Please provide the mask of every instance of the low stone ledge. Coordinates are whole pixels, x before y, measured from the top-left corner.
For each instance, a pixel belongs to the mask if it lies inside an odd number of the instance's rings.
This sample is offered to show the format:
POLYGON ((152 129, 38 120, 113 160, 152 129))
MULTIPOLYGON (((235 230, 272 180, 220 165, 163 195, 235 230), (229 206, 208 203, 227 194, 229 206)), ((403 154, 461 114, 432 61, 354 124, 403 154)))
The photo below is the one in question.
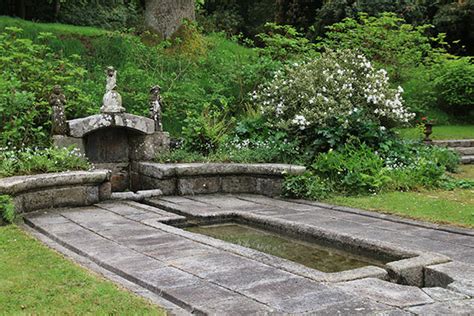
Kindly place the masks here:
POLYGON ((214 163, 167 164, 144 162, 137 162, 132 164, 132 190, 155 189, 161 189, 165 195, 175 194, 184 195, 219 193, 256 193, 271 196, 276 196, 280 194, 284 176, 288 174, 293 175, 301 174, 305 172, 306 168, 301 166, 280 164, 236 164, 214 163))
POLYGON ((108 181, 110 178, 110 170, 95 170, 93 171, 79 171, 56 173, 31 175, 25 176, 17 176, 0 179, 0 194, 15 195, 26 191, 30 191, 52 187, 69 186, 89 184, 99 184, 108 181))
POLYGON ((95 170, 93 171, 80 171, 56 173, 32 175, 28 176, 18 176, 0 179, 0 194, 7 194, 13 197, 13 199, 17 213, 25 213, 35 211, 41 209, 72 206, 87 206, 109 198, 111 193, 111 188, 109 184, 110 174, 110 170, 95 170))

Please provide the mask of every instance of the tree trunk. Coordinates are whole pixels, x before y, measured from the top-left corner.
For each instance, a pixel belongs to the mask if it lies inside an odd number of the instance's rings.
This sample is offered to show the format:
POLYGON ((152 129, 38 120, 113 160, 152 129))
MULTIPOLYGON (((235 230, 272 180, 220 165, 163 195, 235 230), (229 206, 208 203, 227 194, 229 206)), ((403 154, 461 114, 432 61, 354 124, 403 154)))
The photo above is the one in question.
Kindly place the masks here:
POLYGON ((18 3, 18 16, 23 19, 27 18, 26 17, 26 5, 25 0, 19 0, 18 3))
POLYGON ((195 20, 195 0, 145 0, 145 23, 150 29, 163 36, 163 38, 170 38, 179 28, 181 26, 184 19, 195 20))

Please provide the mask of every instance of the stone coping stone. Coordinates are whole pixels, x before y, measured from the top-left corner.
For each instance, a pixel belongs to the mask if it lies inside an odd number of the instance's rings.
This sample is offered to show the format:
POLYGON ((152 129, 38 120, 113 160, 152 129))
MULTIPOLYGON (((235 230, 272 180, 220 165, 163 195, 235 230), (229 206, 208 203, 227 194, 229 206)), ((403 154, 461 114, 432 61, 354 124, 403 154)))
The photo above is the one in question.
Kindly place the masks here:
POLYGON ((226 163, 182 163, 166 164, 146 162, 139 162, 134 164, 135 171, 147 176, 155 178, 162 179, 177 177, 208 176, 243 175, 281 176, 286 174, 293 175, 303 174, 306 170, 306 168, 302 166, 285 164, 248 164, 226 163))
POLYGON ((111 175, 109 170, 93 170, 91 171, 75 171, 56 173, 41 174, 22 176, 17 176, 0 179, 0 194, 16 195, 23 192, 36 190, 44 188, 90 184, 99 184, 109 180, 111 175))
POLYGON ((153 120, 148 118, 126 113, 122 113, 118 114, 100 114, 72 120, 68 121, 70 130, 70 136, 80 138, 96 130, 108 127, 122 127, 130 129, 143 134, 153 134, 155 131, 155 125, 153 120))

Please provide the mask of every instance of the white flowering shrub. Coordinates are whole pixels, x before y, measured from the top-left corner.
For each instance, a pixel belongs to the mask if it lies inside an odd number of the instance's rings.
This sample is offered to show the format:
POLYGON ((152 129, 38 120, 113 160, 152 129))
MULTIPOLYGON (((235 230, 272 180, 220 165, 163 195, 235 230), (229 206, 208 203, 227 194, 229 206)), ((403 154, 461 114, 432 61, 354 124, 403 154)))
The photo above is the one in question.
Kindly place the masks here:
POLYGON ((283 71, 277 72, 269 82, 259 87, 252 95, 254 102, 261 106, 264 114, 274 125, 281 128, 302 131, 312 128, 323 129, 336 119, 344 126, 349 126, 351 117, 357 117, 361 122, 368 119, 383 126, 388 126, 408 122, 415 116, 403 106, 402 88, 394 89, 390 87, 389 79, 385 70, 377 70, 363 55, 347 50, 341 51, 327 51, 319 58, 309 62, 299 64, 295 63, 289 66, 283 71), (354 112, 360 115, 353 116, 354 112))

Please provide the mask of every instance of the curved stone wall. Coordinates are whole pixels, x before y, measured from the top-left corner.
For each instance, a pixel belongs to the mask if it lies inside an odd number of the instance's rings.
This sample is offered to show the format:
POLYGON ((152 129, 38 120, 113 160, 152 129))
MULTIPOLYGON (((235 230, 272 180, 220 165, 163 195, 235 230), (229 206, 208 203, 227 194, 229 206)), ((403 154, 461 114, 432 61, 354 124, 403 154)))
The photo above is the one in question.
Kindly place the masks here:
POLYGON ((160 189, 164 195, 185 195, 219 193, 247 193, 260 194, 268 196, 276 196, 281 194, 281 189, 285 174, 301 174, 305 172, 305 167, 293 165, 279 164, 238 164, 216 163, 167 164, 144 162, 132 163, 132 171, 131 175, 132 187, 134 191, 141 190, 160 189))
POLYGON ((96 170, 92 171, 79 171, 58 173, 42 174, 27 176, 18 176, 0 179, 0 194, 6 194, 12 196, 17 213, 23 213, 43 209, 58 207, 73 206, 85 206, 94 204, 102 200, 109 199, 111 194, 111 186, 109 181, 111 173, 109 170, 96 170))

